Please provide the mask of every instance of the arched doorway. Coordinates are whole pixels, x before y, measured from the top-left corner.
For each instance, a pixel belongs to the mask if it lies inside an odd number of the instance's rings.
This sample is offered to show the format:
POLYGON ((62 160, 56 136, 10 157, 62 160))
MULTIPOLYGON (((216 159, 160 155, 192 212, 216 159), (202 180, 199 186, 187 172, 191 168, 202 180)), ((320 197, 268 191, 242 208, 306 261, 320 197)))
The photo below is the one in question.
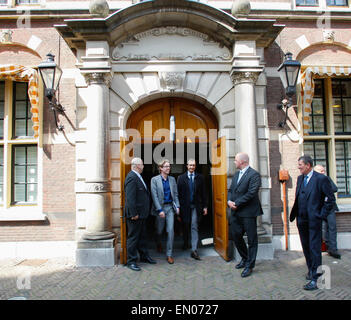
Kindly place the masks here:
MULTIPOLYGON (((121 183, 122 208, 124 200, 124 193, 123 188, 124 178, 130 170, 130 166, 126 160, 136 156, 141 157, 144 161, 143 177, 148 187, 152 177, 159 174, 157 164, 160 159, 166 158, 170 160, 172 165, 171 175, 176 178, 186 170, 186 163, 189 158, 194 158, 197 162, 197 171, 204 175, 207 191, 209 212, 200 226, 200 240, 206 238, 214 238, 216 250, 227 260, 228 229, 225 212, 226 202, 226 170, 215 176, 211 175, 211 164, 213 155, 219 156, 222 163, 226 156, 221 144, 217 141, 218 125, 217 119, 211 111, 197 102, 182 98, 162 98, 145 104, 131 114, 126 125, 128 140, 121 141, 121 183), (133 131, 129 137, 128 130, 133 131)), ((126 236, 125 223, 122 216, 121 221, 121 263, 126 260, 126 236)), ((152 217, 149 226, 150 234, 153 227, 152 217)), ((151 235, 149 240, 153 241, 151 235)))

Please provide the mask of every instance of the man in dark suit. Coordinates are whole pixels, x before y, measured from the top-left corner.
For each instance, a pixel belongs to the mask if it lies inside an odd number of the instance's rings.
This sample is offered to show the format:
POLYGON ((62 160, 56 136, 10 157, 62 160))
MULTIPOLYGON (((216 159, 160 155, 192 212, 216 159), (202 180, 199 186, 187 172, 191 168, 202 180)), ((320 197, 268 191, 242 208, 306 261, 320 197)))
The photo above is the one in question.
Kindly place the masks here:
POLYGON ((298 159, 298 168, 301 174, 297 180, 295 200, 290 216, 291 223, 297 217, 297 226, 303 251, 306 261, 308 269, 308 273, 306 279, 310 281, 304 287, 305 290, 313 290, 318 289, 317 282, 319 275, 316 271, 322 262, 321 248, 322 238, 322 221, 326 218, 333 208, 335 204, 335 197, 330 182, 326 176, 313 170, 313 161, 310 156, 304 155, 298 159))
MULTIPOLYGON (((332 256, 337 259, 341 259, 341 256, 337 248, 337 236, 336 215, 336 211, 340 210, 335 202, 334 208, 323 222, 322 225, 322 235, 324 239, 328 249, 328 254, 332 256)), ((322 174, 326 175, 326 169, 321 165, 315 165, 314 170, 322 174)), ((329 176, 327 176, 332 187, 334 194, 338 191, 338 188, 333 181, 329 176)))
POLYGON ((127 266, 134 271, 139 271, 142 269, 137 265, 138 251, 140 256, 140 261, 152 264, 157 262, 150 257, 147 249, 146 232, 146 220, 150 212, 151 201, 150 194, 144 181, 141 175, 144 167, 142 159, 138 158, 133 158, 131 164, 131 170, 126 177, 124 186, 125 196, 124 216, 127 218, 127 229, 128 233, 127 238, 127 266))
POLYGON ((231 210, 230 221, 230 227, 235 245, 242 259, 239 264, 236 265, 236 269, 244 268, 241 274, 242 277, 246 277, 250 276, 255 265, 258 248, 257 221, 257 216, 262 215, 263 213, 258 193, 261 185, 261 178, 259 173, 249 166, 249 156, 245 153, 238 153, 234 160, 236 168, 239 169, 234 175, 232 179, 231 185, 228 191, 228 205, 231 210), (243 236, 245 232, 247 234, 248 242, 248 249, 243 236))
POLYGON ((200 174, 195 172, 196 166, 196 161, 193 159, 189 159, 187 163, 187 171, 178 177, 177 183, 178 189, 178 194, 180 205, 180 216, 183 228, 183 236, 184 242, 183 249, 186 250, 189 245, 189 232, 191 235, 191 257, 197 260, 201 260, 197 250, 199 236, 198 235, 198 227, 201 215, 207 215, 207 201, 205 189, 204 177, 200 174))

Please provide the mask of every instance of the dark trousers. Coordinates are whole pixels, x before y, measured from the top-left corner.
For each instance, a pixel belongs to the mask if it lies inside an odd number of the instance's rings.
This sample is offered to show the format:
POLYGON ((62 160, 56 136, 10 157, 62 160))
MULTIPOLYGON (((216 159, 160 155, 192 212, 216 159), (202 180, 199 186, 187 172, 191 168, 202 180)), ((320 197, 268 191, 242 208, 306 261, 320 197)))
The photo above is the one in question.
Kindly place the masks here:
POLYGON ((127 228, 128 232, 127 241, 127 264, 136 263, 138 258, 138 251, 141 259, 148 256, 147 243, 146 223, 146 219, 136 219, 138 220, 127 219, 127 228))
POLYGON ((243 217, 238 217, 234 215, 231 221, 231 228, 233 240, 238 251, 242 259, 246 262, 244 267, 254 268, 258 249, 257 221, 256 217, 249 218, 243 217), (248 240, 248 248, 243 237, 246 232, 248 240))
POLYGON ((332 210, 325 220, 323 221, 322 228, 323 239, 325 240, 326 244, 328 247, 328 251, 333 251, 333 252, 337 251, 337 236, 336 217, 335 210, 332 210))
POLYGON ((300 239, 307 266, 313 280, 318 280, 317 270, 322 263, 321 247, 322 237, 322 220, 316 219, 309 219, 306 217, 297 216, 297 225, 300 237, 300 239))

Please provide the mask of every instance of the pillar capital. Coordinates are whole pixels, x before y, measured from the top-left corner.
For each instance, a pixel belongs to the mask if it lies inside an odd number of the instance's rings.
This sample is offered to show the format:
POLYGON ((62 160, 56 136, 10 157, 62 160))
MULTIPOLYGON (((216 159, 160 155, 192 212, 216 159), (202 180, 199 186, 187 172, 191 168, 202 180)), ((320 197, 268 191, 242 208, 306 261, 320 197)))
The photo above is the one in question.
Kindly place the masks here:
POLYGON ((90 72, 82 72, 83 75, 88 86, 95 84, 101 85, 103 84, 109 87, 111 83, 112 78, 112 74, 110 72, 92 71, 90 72))
POLYGON ((245 83, 255 84, 262 70, 253 70, 247 71, 249 70, 243 70, 237 71, 233 68, 230 75, 234 86, 238 84, 245 83))

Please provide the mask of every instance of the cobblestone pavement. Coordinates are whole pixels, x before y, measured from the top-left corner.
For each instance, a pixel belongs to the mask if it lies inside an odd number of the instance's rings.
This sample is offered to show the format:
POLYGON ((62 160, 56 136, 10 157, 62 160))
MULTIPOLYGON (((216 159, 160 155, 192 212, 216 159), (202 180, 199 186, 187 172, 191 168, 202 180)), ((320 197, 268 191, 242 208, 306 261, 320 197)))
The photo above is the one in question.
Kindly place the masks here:
MULTIPOLYGON (((133 271, 121 265, 108 268, 104 267, 76 268, 72 259, 28 260, 0 260, 0 300, 17 299, 40 300, 90 300, 135 299, 168 300, 178 299, 183 300, 241 300, 245 299, 276 300, 330 300, 351 300, 351 250, 341 250, 342 260, 336 260, 323 252, 323 264, 329 268, 331 276, 330 289, 325 288, 310 292, 303 290, 303 286, 306 282, 305 277, 307 271, 303 254, 296 251, 276 251, 274 260, 268 260, 257 261, 253 274, 247 278, 241 278, 240 271, 234 269, 235 261, 225 262, 220 256, 212 255, 203 256, 202 261, 195 261, 187 254, 175 255, 175 264, 169 265, 163 257, 158 256, 156 265, 140 264, 142 271, 138 272, 133 271)), ((325 280, 320 287, 329 285, 325 280)))

